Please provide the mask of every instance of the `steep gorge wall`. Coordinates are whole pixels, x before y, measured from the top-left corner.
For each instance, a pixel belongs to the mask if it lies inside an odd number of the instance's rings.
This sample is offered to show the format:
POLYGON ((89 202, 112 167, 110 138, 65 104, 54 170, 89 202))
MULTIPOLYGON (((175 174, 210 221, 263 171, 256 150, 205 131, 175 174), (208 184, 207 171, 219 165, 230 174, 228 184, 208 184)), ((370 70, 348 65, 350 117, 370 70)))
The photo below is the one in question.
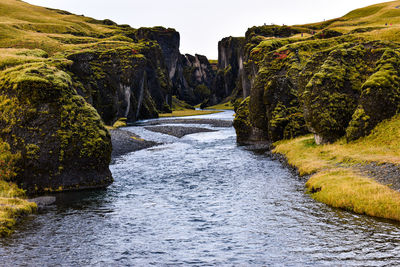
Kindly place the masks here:
MULTIPOLYGON (((206 57, 199 55, 181 55, 179 51, 179 33, 172 29, 166 29, 162 27, 133 29, 128 26, 121 26, 110 23, 117 34, 101 37, 96 44, 87 43, 81 46, 82 39, 77 40, 78 47, 60 53, 53 57, 41 50, 20 49, 7 51, 16 64, 16 68, 8 67, 7 62, 0 67, 1 102, 0 107, 0 139, 15 157, 14 166, 15 173, 10 173, 9 179, 30 192, 35 193, 105 187, 113 181, 108 167, 112 150, 110 136, 103 123, 111 125, 119 118, 126 117, 128 122, 157 117, 159 112, 171 112, 172 95, 176 94, 194 105, 209 97, 214 76, 214 72, 206 57)), ((71 42, 68 36, 63 42, 71 42)))
POLYGON ((135 36, 138 40, 142 39, 155 40, 160 46, 165 60, 165 64, 168 71, 168 76, 171 82, 172 90, 172 94, 192 105, 198 104, 209 98, 212 90, 215 73, 206 57, 201 55, 195 55, 193 56, 188 54, 182 55, 179 50, 180 44, 180 34, 173 29, 166 29, 162 27, 156 27, 152 28, 141 28, 137 30, 135 36))
POLYGON ((397 44, 388 42, 369 41, 354 37, 350 34, 345 35, 330 30, 329 34, 323 32, 309 38, 274 38, 264 39, 254 34, 253 39, 257 38, 263 41, 251 49, 247 64, 256 64, 257 73, 252 84, 249 99, 243 102, 239 108, 234 124, 237 131, 239 142, 267 141, 271 142, 294 137, 310 132, 314 133, 316 142, 320 144, 334 141, 344 136, 349 140, 354 140, 367 134, 380 122, 396 114, 400 108, 397 66, 399 53, 397 44))
POLYGON ((258 70, 258 66, 251 57, 251 51, 261 42, 268 38, 284 38, 300 32, 300 30, 295 28, 284 26, 285 27, 275 26, 263 26, 259 27, 253 27, 248 29, 244 37, 227 37, 222 39, 218 44, 218 68, 212 94, 216 96, 216 102, 220 102, 228 98, 232 101, 244 99, 250 95, 258 70))
POLYGON ((171 83, 168 77, 168 72, 161 49, 156 42, 139 42, 137 46, 99 51, 81 52, 72 54, 66 57, 74 62, 69 70, 73 73, 74 80, 80 85, 79 93, 87 99, 87 101, 95 107, 103 119, 105 123, 110 125, 119 118, 126 117, 128 122, 133 122, 139 119, 145 119, 157 117, 159 112, 168 112, 170 109, 172 93, 171 87, 171 83))

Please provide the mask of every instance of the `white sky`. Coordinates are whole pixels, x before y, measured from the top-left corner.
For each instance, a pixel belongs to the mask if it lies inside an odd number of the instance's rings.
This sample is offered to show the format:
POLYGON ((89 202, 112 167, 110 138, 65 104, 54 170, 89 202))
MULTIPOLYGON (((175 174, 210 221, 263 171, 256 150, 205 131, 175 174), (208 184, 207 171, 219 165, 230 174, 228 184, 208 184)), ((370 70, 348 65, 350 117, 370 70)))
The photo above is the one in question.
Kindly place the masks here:
POLYGON ((154 26, 161 26, 175 28, 181 34, 181 53, 202 54, 211 59, 218 59, 217 42, 225 36, 243 36, 248 28, 255 25, 272 24, 285 25, 301 24, 322 21, 342 16, 354 9, 386 1, 382 0, 272 0, 24 0, 28 3, 70 11, 75 14, 101 19, 108 18, 120 24, 129 24, 134 28, 154 26))

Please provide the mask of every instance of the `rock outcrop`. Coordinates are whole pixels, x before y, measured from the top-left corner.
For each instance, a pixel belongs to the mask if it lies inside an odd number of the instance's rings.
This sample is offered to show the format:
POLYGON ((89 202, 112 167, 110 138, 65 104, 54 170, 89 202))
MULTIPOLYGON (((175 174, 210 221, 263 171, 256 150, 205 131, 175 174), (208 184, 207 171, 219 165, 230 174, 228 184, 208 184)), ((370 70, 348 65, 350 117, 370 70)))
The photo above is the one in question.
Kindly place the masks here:
POLYGON ((289 37, 300 32, 300 30, 296 28, 286 26, 282 27, 273 25, 274 26, 262 26, 249 28, 246 33, 245 37, 227 37, 222 39, 218 44, 218 68, 212 93, 214 101, 210 101, 210 105, 218 103, 225 99, 230 99, 231 101, 240 100, 250 96, 250 91, 254 83, 258 71, 258 67, 251 58, 251 51, 261 42, 268 38, 280 38, 289 37))
MULTIPOLYGON (((314 34, 307 38, 290 37, 299 33, 299 29, 282 28, 265 26, 248 29, 245 44, 237 43, 229 50, 248 48, 249 54, 243 57, 248 59, 243 63, 248 69, 250 65, 255 76, 250 75, 250 98, 241 104, 237 110, 235 125, 239 142, 269 141, 273 142, 298 136, 309 132, 314 133, 316 144, 331 143, 344 136, 350 141, 366 135, 380 122, 395 115, 400 110, 398 65, 399 61, 399 47, 396 43, 367 40, 351 34, 344 35, 338 32, 325 29, 316 34, 309 29, 302 29, 306 34, 309 30, 314 34)), ((236 80, 236 90, 242 89, 242 95, 246 96, 244 88, 239 86, 240 75, 224 84, 226 88, 236 80)), ((236 65, 227 63, 228 56, 222 53, 220 68, 236 65)))
POLYGON ((172 99, 171 82, 168 76, 168 72, 162 51, 157 43, 152 41, 142 41, 137 43, 133 43, 129 46, 115 49, 97 49, 93 51, 85 51, 72 54, 66 57, 74 62, 68 71, 73 73, 74 81, 80 85, 79 93, 86 98, 88 102, 96 108, 106 124, 112 125, 118 118, 125 117, 128 122, 133 122, 139 119, 144 119, 157 117, 159 112, 169 112, 172 99))
POLYGON ((0 163, 0 173, 6 173, 0 179, 6 179, 33 193, 106 187, 113 181, 109 167, 112 147, 110 136, 103 123, 113 125, 115 121, 122 120, 129 123, 137 120, 158 117, 158 112, 170 112, 173 93, 193 104, 200 103, 209 97, 214 75, 214 71, 204 56, 181 55, 179 50, 180 34, 174 30, 161 27, 133 29, 128 25, 119 25, 109 20, 96 20, 62 11, 35 7, 17 0, 8 0, 0 4, 0 14, 5 20, 4 27, 0 29, 0 35, 5 36, 0 45, 0 53, 5 56, 0 58, 0 146, 5 152, 5 163, 0 163), (25 21, 24 12, 29 12, 47 20, 25 21), (15 35, 5 35, 4 32, 15 32, 15 35), (2 12, 2 10, 15 10, 15 12, 2 12))
POLYGON ((44 63, 32 63, 5 70, 0 73, 1 102, 0 107, 0 138, 9 144, 12 152, 19 155, 18 159, 15 164, 16 175, 13 180, 29 192, 58 191, 105 187, 113 181, 108 165, 110 161, 111 147, 110 136, 96 110, 81 97, 77 94, 70 76, 57 68, 44 63))
POLYGON ((173 29, 168 29, 161 27, 155 27, 153 28, 142 28, 138 29, 135 35, 136 39, 154 40, 160 45, 165 62, 172 88, 172 94, 176 96, 180 99, 192 105, 199 104, 210 97, 213 86, 215 72, 208 60, 205 56, 199 55, 181 54, 179 49, 180 43, 180 34, 173 29))

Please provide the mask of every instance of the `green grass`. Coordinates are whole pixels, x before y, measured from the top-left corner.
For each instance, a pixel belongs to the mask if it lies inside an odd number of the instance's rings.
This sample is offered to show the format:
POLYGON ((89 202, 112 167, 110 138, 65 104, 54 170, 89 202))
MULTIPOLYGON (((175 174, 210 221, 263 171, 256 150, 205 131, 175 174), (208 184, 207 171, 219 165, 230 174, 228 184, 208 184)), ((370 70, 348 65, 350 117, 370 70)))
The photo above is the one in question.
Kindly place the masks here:
POLYGON ((175 96, 173 96, 172 99, 172 111, 181 111, 190 109, 194 110, 196 108, 179 99, 175 96))
POLYGON ((110 128, 115 129, 123 127, 126 127, 127 125, 126 120, 127 122, 127 118, 120 118, 113 124, 114 125, 110 128))
POLYGON ((209 109, 224 110, 233 110, 234 108, 233 104, 230 102, 226 102, 228 103, 223 103, 208 107, 205 109, 209 109))
POLYGON ((11 234, 15 225, 20 217, 34 212, 37 208, 36 203, 28 202, 25 198, 24 192, 15 185, 15 184, 0 180, 0 237, 5 236, 11 234))
POLYGON ((273 152, 283 154, 288 159, 288 163, 298 169, 301 175, 314 174, 306 184, 314 198, 329 205, 367 215, 391 219, 400 220, 400 193, 380 184, 358 172, 355 164, 363 164, 372 162, 400 164, 400 114, 391 119, 380 123, 371 134, 354 142, 346 143, 344 139, 331 144, 316 146, 313 135, 309 135, 293 139, 276 142, 273 152))
POLYGON ((159 117, 183 117, 190 116, 205 115, 217 113, 221 112, 221 111, 203 110, 197 110, 187 109, 185 110, 180 110, 174 111, 171 113, 165 113, 159 114, 159 117))
POLYGON ((20 154, 14 154, 10 151, 10 147, 7 143, 0 140, 0 237, 5 236, 10 234, 19 217, 26 214, 29 214, 35 211, 37 207, 36 204, 29 202, 25 199, 25 195, 24 191, 18 188, 16 184, 9 182, 9 180, 15 176, 15 162, 20 159, 20 154))
POLYGON ((9 48, 18 48, 41 49, 52 55, 59 52, 82 49, 81 45, 90 43, 94 45, 98 42, 106 40, 111 41, 116 38, 123 41, 130 41, 125 37, 117 38, 118 34, 122 31, 120 27, 112 25, 105 25, 101 22, 87 17, 79 16, 28 4, 24 2, 16 0, 2 0, 0 4, 0 41, 0 47, 9 48), (113 39, 106 39, 111 36, 113 39))

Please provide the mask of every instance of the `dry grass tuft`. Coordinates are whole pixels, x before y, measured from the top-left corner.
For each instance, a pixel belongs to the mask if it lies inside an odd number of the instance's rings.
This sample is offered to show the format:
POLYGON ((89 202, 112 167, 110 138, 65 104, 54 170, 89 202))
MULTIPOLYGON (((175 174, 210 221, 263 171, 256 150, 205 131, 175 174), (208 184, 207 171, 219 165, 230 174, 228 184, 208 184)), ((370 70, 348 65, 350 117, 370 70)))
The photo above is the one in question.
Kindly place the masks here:
POLYGON ((306 184, 314 199, 329 205, 367 215, 391 219, 400 220, 400 193, 390 188, 362 175, 352 166, 357 163, 367 163, 371 162, 400 164, 400 114, 391 119, 380 123, 370 135, 353 142, 347 143, 343 139, 334 143, 319 146, 315 144, 313 136, 309 135, 275 143, 275 148, 273 152, 285 155, 291 165, 297 167, 301 175, 314 174, 306 184))

